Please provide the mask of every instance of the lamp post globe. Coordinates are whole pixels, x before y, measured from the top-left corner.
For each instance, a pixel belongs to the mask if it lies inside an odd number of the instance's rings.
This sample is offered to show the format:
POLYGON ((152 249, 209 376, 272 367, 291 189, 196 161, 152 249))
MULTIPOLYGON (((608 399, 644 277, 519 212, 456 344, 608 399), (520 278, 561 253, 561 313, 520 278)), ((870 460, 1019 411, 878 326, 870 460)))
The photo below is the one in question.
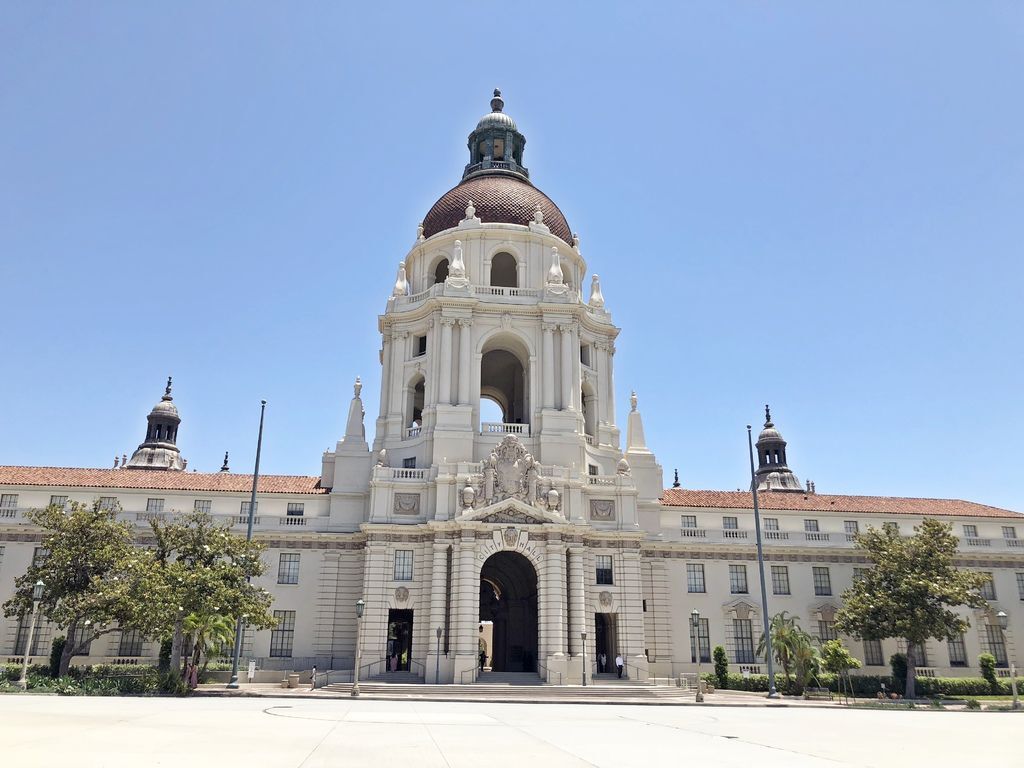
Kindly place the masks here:
POLYGON ((32 598, 34 602, 39 602, 42 598, 44 590, 44 583, 42 580, 38 580, 33 587, 32 598))
MULTIPOLYGON (((1018 693, 1016 667, 1015 661, 1011 660, 1010 663, 1011 681, 1012 697, 1012 709, 1021 709, 1021 705, 1018 693)), ((1006 631, 1009 625, 1009 615, 1001 609, 996 615, 1003 638, 1003 645, 1005 649, 1007 645, 1006 631)))
POLYGON ((1000 610, 996 615, 1000 628, 1005 631, 1008 627, 1008 614, 1004 611, 1000 610))

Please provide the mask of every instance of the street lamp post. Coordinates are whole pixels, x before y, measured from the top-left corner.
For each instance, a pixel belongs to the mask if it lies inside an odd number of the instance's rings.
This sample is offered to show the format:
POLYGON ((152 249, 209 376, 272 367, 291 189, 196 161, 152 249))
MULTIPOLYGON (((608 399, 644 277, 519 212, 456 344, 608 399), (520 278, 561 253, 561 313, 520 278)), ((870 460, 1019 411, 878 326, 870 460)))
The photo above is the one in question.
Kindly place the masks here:
MULTIPOLYGON (((1013 699, 1012 706, 1013 709, 1020 709, 1021 706, 1018 694, 1016 668, 1014 659, 1010 659, 1011 683, 1012 695, 1013 699)), ((1004 611, 998 611, 997 616, 1003 639, 1004 648, 1008 647, 1006 635, 1006 631, 1008 627, 1008 614, 1004 611)))
POLYGON ((441 641, 443 630, 440 626, 435 629, 437 644, 435 674, 435 684, 439 684, 439 671, 440 655, 441 641))
POLYGON ((587 668, 586 645, 587 633, 586 629, 581 631, 582 651, 582 684, 585 688, 587 685, 587 668))
POLYGON ((22 691, 27 690, 27 675, 29 662, 29 658, 32 647, 37 618, 39 604, 43 596, 44 583, 39 579, 33 587, 32 594, 33 605, 29 628, 24 649, 24 655, 22 668, 20 678, 17 685, 22 691))
POLYGON ((702 688, 701 673, 701 652, 699 630, 700 613, 696 608, 691 611, 692 628, 697 666, 697 688, 695 701, 698 703, 704 703, 704 696, 702 688))
POLYGON ((766 646, 766 658, 768 673, 769 691, 767 697, 774 698, 778 696, 776 688, 773 663, 773 653, 770 630, 766 586, 764 568, 762 538, 760 520, 757 483, 754 466, 751 425, 747 425, 749 458, 751 479, 751 490, 753 498, 753 510, 755 526, 756 548, 759 574, 760 578, 761 608, 763 628, 766 646))
POLYGON ((361 597, 355 604, 356 609, 357 627, 355 655, 354 664, 353 685, 351 692, 351 697, 359 697, 360 693, 359 688, 359 678, 361 655, 361 626, 365 603, 361 597))

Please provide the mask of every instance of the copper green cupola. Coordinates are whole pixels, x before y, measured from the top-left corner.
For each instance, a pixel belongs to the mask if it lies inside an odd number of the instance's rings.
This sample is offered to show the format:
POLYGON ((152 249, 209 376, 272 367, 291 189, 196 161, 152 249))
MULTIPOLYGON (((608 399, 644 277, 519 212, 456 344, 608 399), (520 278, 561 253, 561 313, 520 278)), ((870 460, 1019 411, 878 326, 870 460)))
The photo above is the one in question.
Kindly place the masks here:
POLYGON ((529 179, 529 171, 522 163, 522 157, 525 145, 525 137, 517 128, 514 120, 503 111, 504 103, 499 89, 495 89, 491 103, 491 112, 482 117, 468 139, 470 158, 463 175, 464 180, 474 176, 491 173, 513 174, 529 179))

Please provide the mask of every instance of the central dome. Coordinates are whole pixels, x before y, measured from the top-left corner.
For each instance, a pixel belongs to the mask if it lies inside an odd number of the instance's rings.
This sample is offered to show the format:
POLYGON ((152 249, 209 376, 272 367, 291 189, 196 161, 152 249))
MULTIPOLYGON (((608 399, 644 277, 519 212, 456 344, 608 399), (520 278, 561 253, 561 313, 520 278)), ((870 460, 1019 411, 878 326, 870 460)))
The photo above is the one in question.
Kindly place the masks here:
POLYGON ((477 175, 464 181, 441 196, 430 209, 423 221, 423 236, 429 237, 447 229, 457 227, 464 218, 469 201, 473 202, 476 212, 482 223, 500 223, 526 225, 532 221, 538 204, 544 215, 544 224, 549 227, 551 233, 571 245, 572 233, 566 218, 554 202, 546 195, 527 181, 510 174, 477 175))

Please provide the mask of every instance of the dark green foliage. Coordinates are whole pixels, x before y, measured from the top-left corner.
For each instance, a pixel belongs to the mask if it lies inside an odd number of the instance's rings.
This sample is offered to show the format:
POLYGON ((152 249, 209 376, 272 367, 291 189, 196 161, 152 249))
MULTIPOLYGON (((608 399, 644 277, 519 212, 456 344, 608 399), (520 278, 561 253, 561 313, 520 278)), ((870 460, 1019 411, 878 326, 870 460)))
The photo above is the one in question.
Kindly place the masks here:
POLYGON ((51 651, 49 659, 50 676, 54 678, 59 677, 60 662, 67 639, 63 636, 59 636, 53 639, 51 647, 51 651))
POLYGON ((908 659, 906 655, 902 653, 896 653, 890 659, 890 666, 894 680, 894 689, 901 694, 905 692, 905 684, 907 672, 908 659))
POLYGON ((981 653, 978 658, 980 668, 982 677, 986 680, 994 693, 999 688, 999 682, 996 673, 996 660, 995 656, 989 653, 981 653))
POLYGON ((981 710, 981 705, 979 701, 975 699, 968 699, 966 702, 966 710, 981 710))
MULTIPOLYGON (((1007 696, 1011 694, 1011 687, 1008 681, 998 680, 998 689, 993 690, 988 681, 980 677, 962 678, 943 678, 917 677, 916 682, 918 693, 923 697, 961 698, 994 694, 1007 696)), ((883 683, 887 691, 899 691, 892 676, 850 675, 849 680, 855 695, 860 698, 876 698, 883 683)), ((753 675, 746 677, 736 674, 728 674, 726 688, 734 690, 768 692, 768 679, 766 675, 753 675)), ((817 684, 834 692, 839 692, 839 682, 836 675, 822 672, 816 679, 817 684)), ((777 690, 784 695, 798 695, 793 679, 788 680, 776 675, 777 690)), ((704 676, 709 683, 718 686, 717 676, 709 674, 704 676)))
POLYGON ((725 649, 721 646, 716 646, 713 650, 714 673, 718 687, 724 689, 729 687, 728 682, 728 661, 725 649))
POLYGON ((158 669, 160 673, 166 673, 170 668, 171 658, 173 642, 172 638, 168 637, 161 641, 159 653, 159 658, 158 669))

